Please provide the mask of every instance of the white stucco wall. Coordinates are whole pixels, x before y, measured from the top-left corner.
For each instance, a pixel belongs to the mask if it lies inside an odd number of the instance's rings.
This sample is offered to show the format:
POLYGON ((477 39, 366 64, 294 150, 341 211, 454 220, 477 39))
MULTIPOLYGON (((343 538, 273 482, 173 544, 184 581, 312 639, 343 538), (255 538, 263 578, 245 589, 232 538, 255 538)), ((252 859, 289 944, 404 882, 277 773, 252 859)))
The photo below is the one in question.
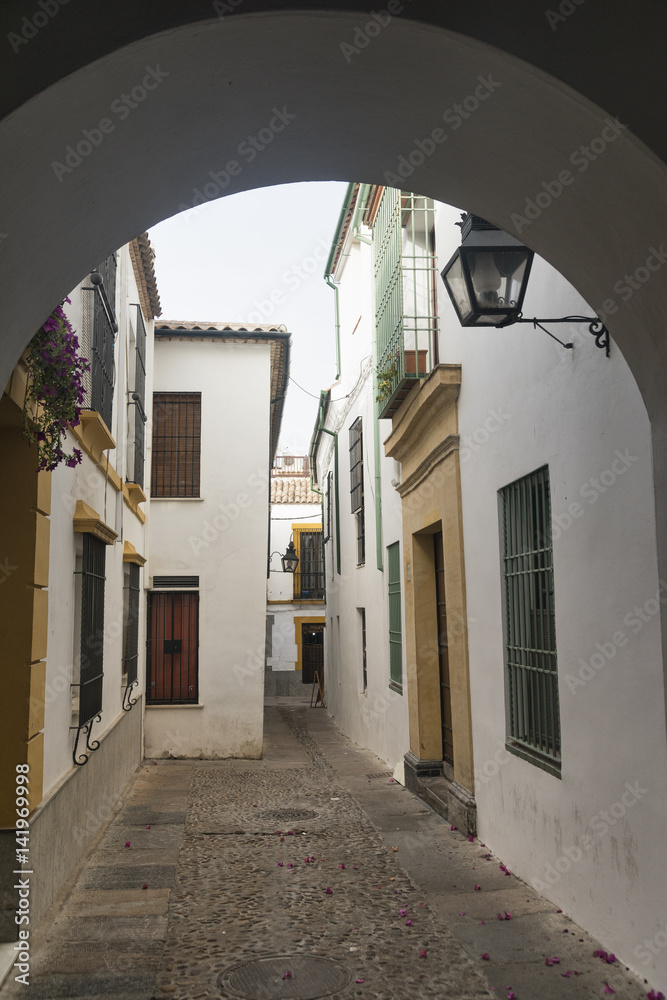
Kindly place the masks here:
POLYGON ((268 523, 270 344, 251 345, 189 341, 155 342, 155 391, 197 391, 202 393, 201 468, 201 499, 152 499, 150 503, 150 575, 198 575, 200 600, 199 637, 199 706, 146 706, 145 749, 146 756, 261 757, 262 741, 268 523))
MULTIPOLYGON (((460 329, 442 284, 442 360, 463 364, 459 412, 472 709, 479 836, 519 875, 536 886, 636 970, 655 982, 667 978, 667 954, 663 948, 655 958, 643 943, 664 929, 665 867, 660 853, 666 808, 665 727, 655 529, 649 423, 637 386, 619 351, 613 346, 608 360, 584 326, 551 326, 552 333, 576 346, 569 352, 529 325, 486 331, 460 329), (498 489, 546 464, 550 475, 562 753, 561 779, 505 751, 503 599, 498 489)), ((524 308, 524 316, 592 315, 591 310, 554 270, 536 258, 524 308)), ((437 230, 441 269, 459 241, 458 212, 442 207, 437 230)))
MULTIPOLYGON (((50 539, 48 644, 46 666, 44 741, 44 795, 46 799, 73 768, 72 750, 75 734, 70 730, 74 663, 80 652, 80 622, 75 600, 75 558, 77 538, 73 530, 73 518, 77 500, 82 500, 100 515, 102 521, 117 533, 115 544, 106 546, 105 569, 106 574, 103 643, 104 671, 102 717, 93 726, 92 739, 101 741, 120 717, 124 689, 122 685, 124 598, 123 546, 126 540, 131 542, 139 554, 146 554, 145 528, 93 461, 84 452, 82 462, 75 470, 62 465, 53 472, 50 539)), ((109 462, 125 481, 128 446, 128 394, 134 387, 129 365, 134 347, 135 308, 131 304, 140 301, 128 248, 124 247, 117 253, 116 298, 115 308, 119 326, 115 347, 115 385, 112 427, 116 448, 108 451, 109 462)), ((138 685, 134 688, 133 697, 143 693, 145 673, 145 601, 140 599, 138 685)), ((71 304, 64 309, 76 333, 81 331, 82 305, 81 289, 77 287, 70 295, 71 304)), ((147 399, 151 384, 152 321, 147 321, 147 399)), ((66 448, 77 446, 76 440, 69 434, 66 448)))
MULTIPOLYGON (((370 247, 348 237, 343 262, 334 278, 339 284, 342 372, 341 383, 333 387, 327 427, 339 433, 339 510, 341 570, 338 574, 335 536, 326 547, 327 577, 327 627, 325 633, 326 706, 338 725, 354 741, 371 749, 393 767, 409 749, 407 688, 404 680, 402 695, 389 688, 388 606, 386 567, 386 546, 402 539, 400 499, 390 481, 397 475, 394 461, 385 457, 380 443, 381 543, 380 547, 383 570, 377 568, 375 493, 373 356, 372 333, 374 328, 370 247), (363 421, 366 565, 357 566, 356 518, 350 511, 349 427, 359 415, 363 421), (361 608, 366 611, 367 689, 363 690, 361 608)), ((327 472, 334 470, 332 438, 323 434, 318 455, 318 484, 325 490, 327 472)), ((380 421, 380 442, 390 433, 390 421, 380 421)))

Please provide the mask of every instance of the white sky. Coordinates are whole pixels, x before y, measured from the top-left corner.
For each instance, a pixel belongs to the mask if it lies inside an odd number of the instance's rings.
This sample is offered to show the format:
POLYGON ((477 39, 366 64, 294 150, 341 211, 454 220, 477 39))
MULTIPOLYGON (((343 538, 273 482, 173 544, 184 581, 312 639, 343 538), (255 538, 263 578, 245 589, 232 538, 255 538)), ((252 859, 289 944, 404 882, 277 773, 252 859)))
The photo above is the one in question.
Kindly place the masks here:
MULTIPOLYGON (((148 233, 156 253, 155 267, 164 320, 284 324, 292 335, 291 376, 316 397, 335 380, 334 292, 324 282, 323 274, 347 185, 339 182, 294 184, 256 190, 222 198, 160 223, 148 233)), ((279 448, 306 455, 316 417, 317 402, 290 381, 283 417, 279 448)))

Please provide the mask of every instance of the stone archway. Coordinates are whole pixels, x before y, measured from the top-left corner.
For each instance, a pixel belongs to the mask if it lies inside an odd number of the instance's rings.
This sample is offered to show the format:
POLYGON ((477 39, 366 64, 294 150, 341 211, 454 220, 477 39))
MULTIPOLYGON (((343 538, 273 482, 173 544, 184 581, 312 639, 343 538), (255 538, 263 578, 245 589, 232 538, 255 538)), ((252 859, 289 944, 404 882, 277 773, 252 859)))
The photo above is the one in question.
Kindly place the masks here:
MULTIPOLYGON (((518 0, 502 6, 477 0, 461 11, 433 13, 429 3, 391 4, 404 13, 372 15, 366 3, 292 3, 288 11, 276 3, 236 0, 214 4, 176 0, 159 16, 121 2, 99 16, 46 1, 40 21, 17 0, 2 14, 13 61, 7 59, 7 115, 1 125, 0 290, 4 319, 0 343, 0 380, 3 384, 31 334, 56 302, 102 257, 157 221, 212 197, 285 181, 335 179, 386 182, 391 174, 434 198, 464 206, 519 236, 560 270, 604 318, 637 378, 653 424, 658 526, 666 525, 667 411, 663 389, 667 360, 663 323, 667 305, 667 282, 656 276, 667 259, 662 241, 667 235, 666 173, 660 115, 651 111, 660 95, 657 15, 648 2, 641 12, 596 15, 574 1, 554 26, 518 0), (631 38, 642 41, 642 81, 635 79, 631 38), (595 29, 606 30, 602 48, 595 29)), ((667 573, 667 536, 659 544, 667 573)))

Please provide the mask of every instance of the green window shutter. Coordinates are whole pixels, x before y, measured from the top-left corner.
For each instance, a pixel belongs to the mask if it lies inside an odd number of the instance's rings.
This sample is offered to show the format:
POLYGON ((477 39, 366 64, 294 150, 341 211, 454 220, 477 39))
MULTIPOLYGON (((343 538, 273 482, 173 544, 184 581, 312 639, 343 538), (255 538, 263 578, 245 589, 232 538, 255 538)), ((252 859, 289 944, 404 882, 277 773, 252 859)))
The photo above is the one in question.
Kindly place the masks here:
POLYGON ((360 417, 354 421, 349 430, 350 474, 351 513, 356 513, 363 508, 364 502, 363 475, 363 433, 362 418, 360 417))
POLYGON ((561 752, 557 665, 549 476, 547 466, 501 489, 502 501, 506 644, 506 679, 508 695, 508 746, 554 772, 560 769, 561 752))
POLYGON ((390 681, 391 686, 402 691, 403 674, 402 663, 402 630, 401 597, 400 548, 400 544, 397 542, 387 547, 389 622, 390 681))

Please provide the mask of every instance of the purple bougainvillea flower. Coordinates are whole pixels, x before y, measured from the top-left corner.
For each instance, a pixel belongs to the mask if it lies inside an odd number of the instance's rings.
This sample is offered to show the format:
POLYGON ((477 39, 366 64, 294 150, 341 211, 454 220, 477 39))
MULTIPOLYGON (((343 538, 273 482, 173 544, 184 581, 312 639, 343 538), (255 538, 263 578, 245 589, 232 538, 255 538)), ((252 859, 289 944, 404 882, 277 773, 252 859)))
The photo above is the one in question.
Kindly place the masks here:
POLYGON ((151 829, 151 825, 150 824, 146 824, 145 829, 149 830, 151 829))
POLYGON ((334 893, 331 887, 327 887, 325 891, 325 893, 329 895, 334 893))
POLYGON ((509 920, 513 919, 512 914, 506 911, 505 912, 505 920, 509 920))
POLYGON ((428 956, 427 952, 425 949, 421 949, 419 953, 419 957, 422 958, 427 958, 428 956))
POLYGON ((611 964, 612 964, 617 961, 615 954, 613 953, 609 953, 605 959, 606 963, 611 964))
POLYGON ((665 996, 662 992, 651 989, 647 995, 647 1000, 665 1000, 665 996))
POLYGON ((128 848, 132 847, 131 846, 131 842, 130 841, 126 841, 125 843, 125 847, 128 848))
POLYGON ((505 918, 503 914, 499 912, 497 914, 497 919, 501 921, 503 921, 505 918))
POLYGON ((346 869, 346 865, 343 863, 338 865, 339 870, 344 870, 346 869))
POLYGON ((408 926, 413 926, 413 921, 410 919, 409 919, 405 921, 405 925, 408 926))
POLYGON ((485 925, 485 921, 483 920, 481 920, 477 923, 480 925, 485 925))
POLYGON ((293 976, 292 972, 288 970, 283 975, 283 980, 291 980, 293 976))
POLYGON ((354 981, 358 984, 363 984, 365 981, 366 980, 362 978, 358 978, 354 981))
POLYGON ((508 989, 507 998, 507 1000, 516 1000, 516 996, 515 992, 511 989, 508 989))
POLYGON ((597 957, 606 962, 608 956, 607 952, 601 949, 594 950, 594 957, 597 957))
POLYGON ((458 915, 462 916, 466 915, 466 911, 459 911, 459 913, 458 915))
POLYGON ((282 862, 278 862, 278 867, 283 867, 284 865, 284 863, 282 862))
POLYGON ((407 912, 408 912, 407 908, 402 908, 399 910, 399 914, 402 918, 403 917, 407 916, 407 912))
POLYGON ((474 837, 473 835, 469 835, 467 839, 468 839, 469 842, 474 842, 474 837))
POLYGON ((604 993, 607 994, 614 994, 615 990, 610 986, 608 982, 604 982, 604 993))
POLYGON ((458 828, 456 826, 452 825, 450 825, 449 828, 450 831, 454 831, 458 828))
POLYGON ((489 953, 485 952, 481 954, 481 959, 486 961, 490 960, 490 956, 489 953))
POLYGON ((148 883, 143 883, 141 888, 144 890, 148 889, 148 883))
POLYGON ((476 891, 480 891, 481 889, 481 885, 477 884, 475 884, 474 889, 476 891))

